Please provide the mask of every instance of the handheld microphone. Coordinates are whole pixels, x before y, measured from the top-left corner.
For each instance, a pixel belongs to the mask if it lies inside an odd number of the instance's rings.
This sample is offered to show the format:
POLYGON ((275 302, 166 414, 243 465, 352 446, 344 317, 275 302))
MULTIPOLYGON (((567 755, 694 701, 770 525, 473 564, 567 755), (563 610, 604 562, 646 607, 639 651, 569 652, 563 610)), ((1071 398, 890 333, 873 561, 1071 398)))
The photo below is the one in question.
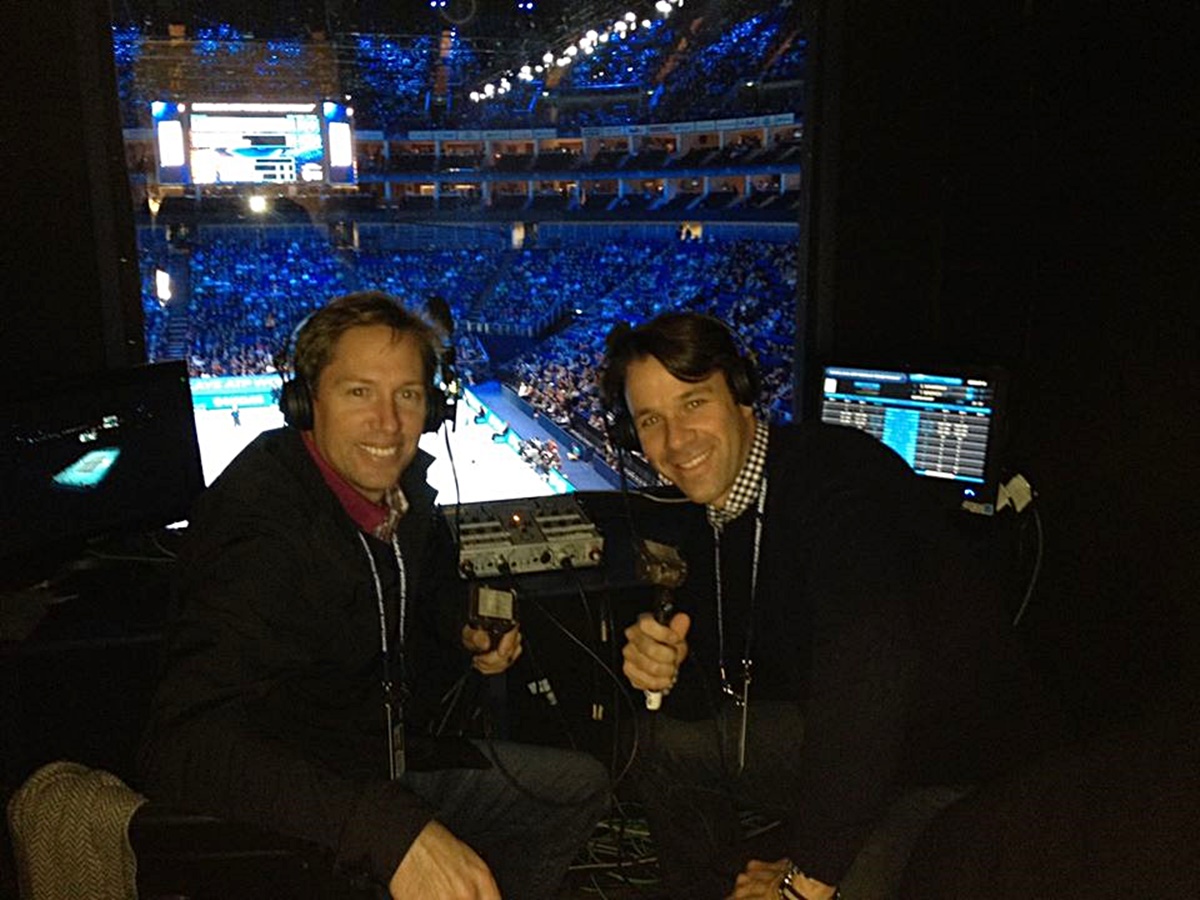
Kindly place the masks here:
MULTIPOLYGON (((675 548, 648 540, 641 540, 637 548, 636 567, 638 577, 656 587, 652 615, 659 624, 668 625, 675 611, 674 600, 674 590, 682 584, 686 577, 687 565, 675 548)), ((663 692, 646 690, 645 694, 647 710, 660 709, 663 692)))

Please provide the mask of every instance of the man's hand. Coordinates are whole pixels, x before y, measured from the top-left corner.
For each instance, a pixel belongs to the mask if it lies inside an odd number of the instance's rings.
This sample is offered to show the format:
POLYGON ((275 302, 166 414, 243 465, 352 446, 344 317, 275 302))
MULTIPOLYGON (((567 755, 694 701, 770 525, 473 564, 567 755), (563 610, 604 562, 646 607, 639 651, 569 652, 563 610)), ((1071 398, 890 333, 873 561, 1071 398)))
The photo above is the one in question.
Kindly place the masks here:
POLYGON ((691 621, 687 613, 677 612, 667 626, 656 622, 650 613, 642 613, 636 622, 624 630, 627 642, 623 650, 623 670, 633 687, 643 690, 668 692, 677 680, 679 669, 688 653, 686 637, 691 621))
MULTIPOLYGON (((749 861, 742 873, 737 876, 734 890, 725 900, 778 900, 780 886, 784 876, 791 866, 791 860, 784 858, 771 862, 753 860, 749 861)), ((801 874, 793 878, 792 885, 806 900, 831 900, 835 894, 835 887, 801 874)))
POLYGON ((401 861, 387 886, 392 900, 500 900, 500 891, 486 863, 466 844, 459 840, 447 829, 437 821, 430 821, 422 830, 401 861))
POLYGON ((494 675, 506 671, 520 656, 523 650, 519 624, 503 634, 492 650, 487 649, 492 645, 492 634, 485 629, 473 628, 469 625, 462 628, 462 645, 473 655, 472 666, 483 675, 494 675))
POLYGON ((780 883, 792 864, 789 859, 784 858, 771 862, 752 860, 748 862, 745 869, 737 877, 734 889, 726 900, 778 900, 780 883))

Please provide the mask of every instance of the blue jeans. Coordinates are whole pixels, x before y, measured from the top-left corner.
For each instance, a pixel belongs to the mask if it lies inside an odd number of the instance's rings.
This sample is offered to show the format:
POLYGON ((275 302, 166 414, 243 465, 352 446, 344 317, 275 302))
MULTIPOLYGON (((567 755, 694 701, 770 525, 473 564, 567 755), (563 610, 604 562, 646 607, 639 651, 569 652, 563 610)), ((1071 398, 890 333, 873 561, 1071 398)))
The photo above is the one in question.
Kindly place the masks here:
POLYGON ((778 819, 786 819, 788 798, 795 797, 799 778, 796 749, 803 740, 803 721, 795 704, 759 702, 751 705, 745 770, 737 774, 740 709, 724 704, 716 720, 682 721, 656 712, 641 719, 640 762, 637 771, 637 787, 659 857, 660 871, 667 896, 719 900, 732 892, 734 880, 752 851, 743 841, 739 810, 752 808, 778 819))
POLYGON ((458 769, 406 773, 401 780, 417 794, 436 807, 436 819, 477 852, 491 868, 505 900, 534 900, 553 897, 573 860, 609 807, 608 773, 599 761, 585 753, 502 741, 475 740, 475 744, 494 765, 488 769, 458 769))

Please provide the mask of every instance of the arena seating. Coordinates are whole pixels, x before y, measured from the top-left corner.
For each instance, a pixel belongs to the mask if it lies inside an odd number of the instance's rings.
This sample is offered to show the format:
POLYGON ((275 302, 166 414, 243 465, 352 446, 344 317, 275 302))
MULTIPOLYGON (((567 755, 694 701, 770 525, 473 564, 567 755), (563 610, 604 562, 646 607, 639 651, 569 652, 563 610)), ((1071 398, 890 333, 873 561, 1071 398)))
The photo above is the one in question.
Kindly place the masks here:
POLYGON ((777 420, 791 417, 791 331, 795 316, 796 247, 767 241, 605 241, 511 251, 492 248, 392 249, 377 235, 359 251, 338 251, 321 228, 216 226, 191 233, 187 248, 171 247, 159 231, 142 229, 143 295, 150 359, 169 356, 167 332, 172 317, 186 320, 186 356, 194 376, 272 372, 297 322, 331 296, 353 289, 382 289, 418 310, 435 294, 446 299, 458 324, 459 359, 473 362, 463 372, 498 374, 559 424, 576 430, 585 441, 603 430, 603 412, 596 387, 596 370, 608 330, 619 321, 639 322, 667 309, 696 308, 730 322, 758 357, 768 391, 762 409, 777 420), (171 252, 186 259, 191 295, 182 312, 178 302, 162 304, 155 295, 154 270, 166 267, 171 252), (524 349, 511 359, 493 358, 486 344, 502 336, 518 337, 524 349))
POLYGON ((233 71, 269 78, 276 95, 304 96, 334 93, 354 97, 359 127, 391 133, 434 125, 449 128, 578 127, 794 111, 799 99, 795 90, 765 91, 747 99, 737 90, 746 80, 795 86, 803 76, 807 44, 798 34, 800 11, 794 0, 710 4, 703 13, 639 20, 562 68, 555 66, 527 81, 513 80, 511 91, 474 104, 465 97, 472 86, 480 88, 504 67, 539 62, 544 48, 529 38, 500 49, 492 37, 472 37, 432 20, 423 33, 385 34, 348 19, 334 32, 283 17, 273 21, 264 7, 252 28, 198 18, 169 23, 138 15, 131 5, 113 27, 123 121, 128 128, 147 124, 152 95, 171 85, 205 83, 224 85, 219 92, 244 90, 242 79, 225 77, 233 71), (182 24, 189 39, 182 53, 165 35, 168 24, 182 24), (159 89, 148 73, 169 60, 159 89))

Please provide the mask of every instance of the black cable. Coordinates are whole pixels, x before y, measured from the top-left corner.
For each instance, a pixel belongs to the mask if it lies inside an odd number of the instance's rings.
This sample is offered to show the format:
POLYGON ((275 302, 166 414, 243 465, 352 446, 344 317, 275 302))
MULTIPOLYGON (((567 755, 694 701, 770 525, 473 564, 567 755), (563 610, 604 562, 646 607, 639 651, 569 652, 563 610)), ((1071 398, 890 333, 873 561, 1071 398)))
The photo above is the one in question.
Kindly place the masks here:
MULTIPOLYGON (((626 693, 622 684, 618 681, 613 684, 612 714, 614 738, 609 762, 610 776, 615 776, 617 769, 617 761, 619 750, 619 738, 621 731, 621 704, 618 696, 626 693)), ((617 652, 616 627, 612 604, 608 602, 608 596, 606 591, 602 600, 602 621, 608 636, 610 663, 611 670, 615 672, 617 664, 617 652)), ((633 720, 635 730, 637 728, 636 715, 633 720)))
POLYGON ((450 718, 462 696, 467 681, 473 671, 470 660, 468 661, 464 672, 456 681, 443 695, 439 704, 445 707, 445 711, 434 732, 433 737, 441 737, 450 718))
MULTIPOLYGON (((617 675, 593 650, 581 641, 556 617, 551 613, 534 597, 530 599, 543 615, 572 641, 587 653, 615 683, 630 706, 631 711, 636 712, 636 708, 623 687, 617 675)), ((617 788, 623 781, 636 759, 639 742, 638 728, 635 715, 631 750, 626 764, 612 780, 612 790, 615 794, 617 788)))
POLYGON ((454 514, 454 541, 456 548, 461 548, 461 518, 462 508, 461 493, 458 476, 448 429, 443 429, 443 436, 453 480, 455 492, 454 514))
MULTIPOLYGON (((566 557, 562 562, 562 568, 571 573, 577 590, 584 617, 585 628, 584 632, 593 647, 595 657, 599 659, 599 648, 594 629, 598 620, 594 618, 592 612, 586 589, 578 572, 571 563, 570 558, 566 557)), ((599 693, 598 673, 592 668, 592 679, 593 721, 595 718, 595 703, 599 693)))
POLYGON ((1035 527, 1036 539, 1035 560, 1026 591, 1012 622, 1013 628, 1018 627, 1028 607, 1040 574, 1044 547, 1044 538, 1042 524, 1036 505, 1032 509, 1032 515, 1035 527))
POLYGON ((563 709, 553 692, 553 688, 546 670, 538 662, 530 641, 525 640, 523 644, 527 664, 532 671, 535 686, 544 682, 551 688, 546 693, 552 695, 545 700, 554 710, 559 722, 562 733, 572 750, 580 749, 576 737, 567 720, 563 709))

